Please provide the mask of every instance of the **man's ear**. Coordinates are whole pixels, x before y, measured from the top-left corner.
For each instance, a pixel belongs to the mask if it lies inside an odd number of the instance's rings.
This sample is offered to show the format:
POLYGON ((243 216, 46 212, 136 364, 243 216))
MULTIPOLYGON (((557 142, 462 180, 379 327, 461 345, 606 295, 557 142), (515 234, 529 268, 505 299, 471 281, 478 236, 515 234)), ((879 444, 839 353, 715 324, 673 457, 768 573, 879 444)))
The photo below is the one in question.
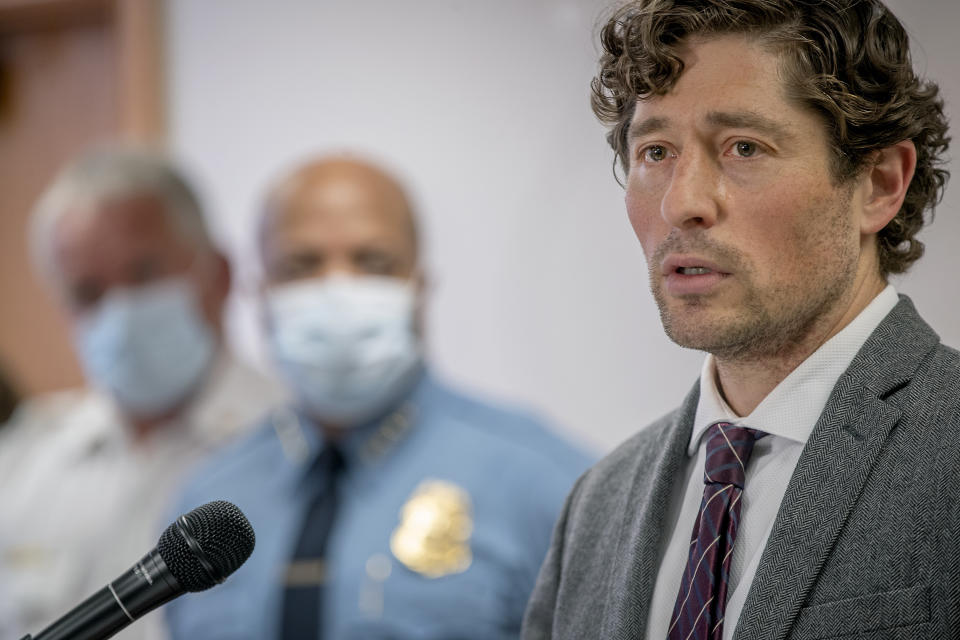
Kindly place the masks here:
POLYGON ((229 261, 221 252, 217 251, 213 255, 214 269, 214 283, 218 296, 224 299, 229 295, 232 283, 232 269, 229 261))
POLYGON ((418 265, 415 269, 411 277, 414 288, 416 303, 413 321, 414 331, 418 338, 424 340, 426 328, 425 325, 426 301, 431 288, 432 282, 428 275, 423 267, 418 265))
POLYGON ((200 275, 203 281, 201 288, 203 298, 202 303, 207 320, 215 327, 220 328, 222 323, 227 298, 230 292, 232 279, 230 263, 224 255, 217 251, 212 251, 207 267, 200 275))
POLYGON ((878 151, 870 165, 866 168, 862 183, 864 190, 861 230, 862 234, 875 234, 885 227, 899 212, 912 179, 916 165, 916 150, 912 141, 906 140, 878 151))
POLYGON ((423 267, 418 265, 415 269, 411 277, 416 293, 421 299, 426 297, 430 290, 432 284, 431 280, 423 267))

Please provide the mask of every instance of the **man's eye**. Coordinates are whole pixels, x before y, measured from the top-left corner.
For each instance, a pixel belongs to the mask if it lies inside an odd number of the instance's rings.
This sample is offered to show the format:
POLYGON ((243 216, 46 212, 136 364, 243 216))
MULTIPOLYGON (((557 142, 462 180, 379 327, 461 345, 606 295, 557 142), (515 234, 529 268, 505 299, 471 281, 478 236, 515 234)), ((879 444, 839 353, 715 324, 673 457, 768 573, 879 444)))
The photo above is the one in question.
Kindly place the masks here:
POLYGON ((652 145, 642 150, 641 155, 643 160, 647 162, 658 163, 667 158, 667 150, 661 145, 652 145))
POLYGON ((757 145, 755 143, 748 141, 737 141, 734 146, 735 154, 740 157, 752 157, 757 153, 758 149, 757 145))
POLYGON ((162 277, 167 270, 158 260, 149 258, 138 261, 131 266, 129 276, 130 281, 135 284, 145 284, 162 277))
POLYGON ((354 257, 354 261, 357 267, 361 272, 374 275, 393 275, 398 269, 397 261, 392 257, 386 254, 375 251, 360 251, 354 257))
POLYGON ((87 283, 82 283, 73 286, 69 292, 69 305, 76 311, 84 311, 93 308, 99 301, 103 294, 103 290, 99 287, 95 285, 87 283))
POLYGON ((311 253, 302 253, 286 256, 278 261, 268 269, 271 279, 278 281, 290 281, 309 277, 314 275, 321 267, 323 261, 322 256, 311 253))

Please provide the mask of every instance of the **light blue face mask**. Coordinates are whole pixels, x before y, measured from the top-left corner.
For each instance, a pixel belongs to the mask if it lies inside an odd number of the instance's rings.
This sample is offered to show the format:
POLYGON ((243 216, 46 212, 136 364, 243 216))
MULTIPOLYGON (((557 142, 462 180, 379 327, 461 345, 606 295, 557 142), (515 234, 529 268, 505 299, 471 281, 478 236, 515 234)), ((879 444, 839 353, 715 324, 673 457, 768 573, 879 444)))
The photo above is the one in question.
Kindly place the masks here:
POLYGON ((318 420, 341 427, 357 426, 387 410, 411 388, 421 369, 420 346, 413 327, 415 296, 413 284, 396 278, 375 276, 336 277, 306 280, 277 286, 268 292, 265 303, 270 325, 268 342, 274 361, 310 415, 318 420))
POLYGON ((197 388, 215 352, 216 340, 210 328, 202 317, 193 287, 186 279, 170 279, 136 288, 122 289, 109 293, 92 312, 80 319, 75 328, 75 344, 81 363, 90 382, 109 393, 124 410, 138 416, 159 415, 173 408, 197 388))

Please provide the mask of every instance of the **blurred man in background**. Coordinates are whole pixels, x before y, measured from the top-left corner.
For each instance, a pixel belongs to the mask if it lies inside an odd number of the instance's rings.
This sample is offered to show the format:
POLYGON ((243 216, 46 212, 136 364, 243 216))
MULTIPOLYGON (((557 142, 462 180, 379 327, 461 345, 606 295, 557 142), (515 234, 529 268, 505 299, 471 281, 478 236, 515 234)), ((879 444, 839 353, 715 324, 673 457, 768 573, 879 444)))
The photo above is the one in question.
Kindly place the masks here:
MULTIPOLYGON (((13 607, 25 632, 38 630, 123 571, 156 543, 171 492, 193 462, 260 416, 279 395, 276 387, 232 358, 223 344, 221 316, 230 285, 229 265, 210 240, 197 197, 182 176, 162 158, 142 150, 116 149, 89 153, 67 166, 42 195, 32 221, 32 248, 38 266, 69 320, 76 350, 90 387, 27 400, 0 444, 0 571, 12 591, 13 607)), ((158 628, 159 616, 130 627, 120 638, 146 637, 158 628)))
POLYGON ((297 400, 293 407, 275 413, 252 437, 239 443, 202 471, 185 492, 181 508, 215 497, 231 499, 247 514, 257 533, 257 552, 221 587, 171 603, 167 614, 174 638, 286 639, 339 638, 501 638, 518 636, 522 614, 565 492, 590 461, 527 415, 478 402, 442 386, 425 367, 421 318, 425 288, 415 216, 400 184, 376 167, 346 158, 327 158, 309 163, 279 182, 269 196, 261 228, 261 248, 266 279, 262 299, 269 350, 297 400))

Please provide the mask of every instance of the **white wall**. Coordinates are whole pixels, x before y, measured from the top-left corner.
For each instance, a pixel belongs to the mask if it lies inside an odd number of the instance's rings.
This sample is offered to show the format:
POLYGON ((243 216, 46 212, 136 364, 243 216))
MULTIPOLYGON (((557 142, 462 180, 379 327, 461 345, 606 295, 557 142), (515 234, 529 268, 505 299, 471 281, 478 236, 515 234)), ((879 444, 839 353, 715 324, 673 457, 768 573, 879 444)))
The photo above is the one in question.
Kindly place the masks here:
MULTIPOLYGON (((624 215, 621 189, 611 175, 612 156, 588 105, 588 85, 596 65, 595 24, 606 3, 601 0, 326 0, 171 0, 169 15, 169 90, 172 148, 197 175, 216 217, 218 233, 240 263, 242 280, 250 282, 254 261, 250 248, 253 219, 266 182, 303 157, 321 151, 353 150, 383 161, 409 184, 420 209, 427 238, 427 260, 434 283, 429 319, 430 346, 436 369, 459 385, 535 407, 573 436, 603 452, 679 402, 696 378, 702 356, 675 346, 664 337, 647 285, 645 261, 624 215)), ((947 343, 960 346, 960 288, 957 284, 960 188, 953 189, 927 239, 929 256, 898 287, 911 295, 947 343)), ((952 0, 891 1, 923 44, 918 59, 943 85, 956 113, 960 98, 954 31, 960 26, 960 4, 952 0)), ((232 317, 232 336, 252 358, 257 347, 248 293, 237 294, 232 317)))

